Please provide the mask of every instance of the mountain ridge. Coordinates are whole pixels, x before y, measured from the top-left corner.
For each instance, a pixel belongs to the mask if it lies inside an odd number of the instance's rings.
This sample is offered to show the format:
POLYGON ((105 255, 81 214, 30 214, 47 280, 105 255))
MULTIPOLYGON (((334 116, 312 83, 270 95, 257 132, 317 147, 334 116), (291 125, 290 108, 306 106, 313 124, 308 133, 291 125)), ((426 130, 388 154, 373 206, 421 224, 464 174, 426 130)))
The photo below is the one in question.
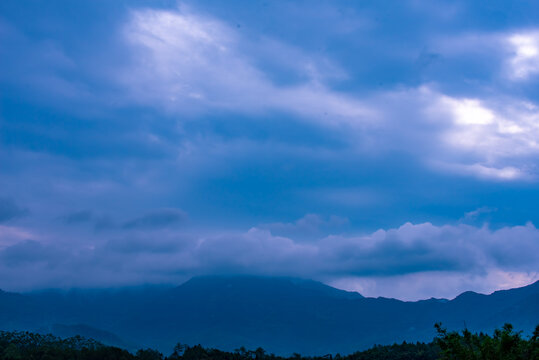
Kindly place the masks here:
POLYGON ((435 334, 433 324, 440 321, 450 329, 461 329, 465 323, 471 330, 489 332, 507 322, 529 334, 539 322, 539 281, 521 288, 493 292, 489 295, 466 292, 451 300, 430 299, 408 302, 396 299, 364 297, 360 294, 337 289, 312 280, 248 276, 210 276, 193 278, 176 287, 166 288, 161 287, 111 291, 104 290, 52 291, 23 294, 0 292, 0 330, 21 330, 54 329, 53 324, 61 324, 60 329, 94 331, 118 342, 158 348, 168 353, 175 343, 201 344, 226 350, 240 347, 255 348, 259 346, 277 354, 289 354, 296 352, 307 354, 334 353, 347 353, 379 344, 407 341, 431 341, 435 334))
POLYGON ((0 288, 0 295, 4 294, 8 295, 31 295, 48 293, 59 294, 64 294, 72 292, 78 293, 83 292, 109 292, 113 293, 124 292, 137 292, 141 290, 172 290, 177 289, 188 283, 202 279, 210 278, 227 280, 228 279, 239 279, 243 278, 258 279, 277 279, 288 280, 292 282, 305 282, 318 284, 336 291, 367 299, 391 299, 406 302, 418 302, 434 300, 441 301, 452 301, 463 295, 468 294, 489 296, 496 294, 502 294, 508 291, 520 291, 528 289, 539 289, 539 279, 527 285, 513 288, 495 290, 490 293, 483 293, 470 290, 465 291, 457 295, 453 298, 441 298, 433 297, 415 300, 405 300, 393 297, 379 296, 364 296, 360 293, 356 291, 351 291, 337 288, 319 281, 294 277, 289 277, 283 276, 277 277, 250 275, 203 275, 192 277, 178 285, 148 285, 120 287, 88 288, 77 288, 77 287, 65 289, 57 288, 49 288, 32 291, 11 291, 0 288))

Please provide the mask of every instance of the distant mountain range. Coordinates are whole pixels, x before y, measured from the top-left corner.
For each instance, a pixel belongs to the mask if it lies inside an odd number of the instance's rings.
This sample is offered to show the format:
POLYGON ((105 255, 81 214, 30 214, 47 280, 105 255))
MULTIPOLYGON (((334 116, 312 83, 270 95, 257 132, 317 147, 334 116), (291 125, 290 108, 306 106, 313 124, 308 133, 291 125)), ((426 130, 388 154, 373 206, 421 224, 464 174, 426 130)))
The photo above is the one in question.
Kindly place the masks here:
POLYGON ((434 323, 441 322, 450 329, 462 329, 465 325, 469 330, 489 332, 507 322, 512 323, 516 329, 530 334, 539 322, 539 282, 520 288, 495 292, 489 296, 467 291, 453 300, 433 299, 411 302, 385 298, 366 298, 355 292, 342 291, 314 281, 285 278, 241 277, 196 277, 175 288, 148 288, 113 290, 93 290, 51 291, 21 294, 0 291, 0 329, 51 332, 58 336, 71 336, 78 334, 109 344, 127 348, 154 347, 168 354, 177 342, 231 350, 244 346, 251 349, 262 347, 268 351, 280 354, 300 353, 305 354, 348 353, 378 344, 408 341, 430 341, 435 336, 434 323))

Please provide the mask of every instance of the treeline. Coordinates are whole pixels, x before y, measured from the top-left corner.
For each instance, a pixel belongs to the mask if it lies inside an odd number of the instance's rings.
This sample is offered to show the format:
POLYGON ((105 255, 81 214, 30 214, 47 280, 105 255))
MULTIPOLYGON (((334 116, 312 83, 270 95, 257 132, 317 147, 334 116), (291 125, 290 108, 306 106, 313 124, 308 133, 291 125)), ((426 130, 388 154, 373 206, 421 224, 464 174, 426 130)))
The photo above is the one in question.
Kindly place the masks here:
POLYGON ((449 332, 440 325, 442 324, 435 324, 438 334, 436 341, 440 348, 440 359, 447 360, 518 360, 522 359, 531 360, 539 360, 539 324, 535 329, 534 333, 530 338, 526 339, 522 337, 521 332, 515 332, 511 324, 505 324, 502 329, 496 329, 492 336, 482 333, 474 334, 465 329, 461 332, 449 332))
POLYGON ((441 360, 539 360, 539 325, 531 337, 524 338, 520 332, 515 332, 511 325, 507 324, 501 329, 496 329, 492 335, 472 333, 467 330, 460 332, 448 332, 439 324, 435 324, 438 334, 432 343, 406 343, 382 346, 378 345, 364 351, 360 351, 347 355, 331 355, 308 357, 297 354, 287 357, 283 357, 268 353, 261 348, 254 350, 238 349, 232 352, 228 352, 210 348, 205 348, 200 345, 192 346, 177 344, 172 354, 165 356, 154 349, 141 349, 134 354, 120 348, 104 345, 98 342, 80 337, 62 339, 49 335, 44 335, 26 332, 0 332, 0 359, 5 360, 197 360, 441 360))

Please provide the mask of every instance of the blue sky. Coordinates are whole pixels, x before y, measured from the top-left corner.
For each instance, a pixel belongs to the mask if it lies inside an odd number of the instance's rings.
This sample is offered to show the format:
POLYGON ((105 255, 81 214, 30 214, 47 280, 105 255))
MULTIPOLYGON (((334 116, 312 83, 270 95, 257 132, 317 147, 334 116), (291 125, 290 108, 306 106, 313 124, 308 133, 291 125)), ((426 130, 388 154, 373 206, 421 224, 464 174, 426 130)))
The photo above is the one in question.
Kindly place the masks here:
POLYGON ((523 285, 539 279, 539 5, 534 1, 447 2, 443 1, 270 1, 6 1, 0 2, 0 289, 21 291, 49 288, 129 286, 152 283, 178 284, 191 276, 205 274, 246 274, 306 277, 371 296, 390 296, 405 299, 454 296, 463 290, 489 291, 523 285))

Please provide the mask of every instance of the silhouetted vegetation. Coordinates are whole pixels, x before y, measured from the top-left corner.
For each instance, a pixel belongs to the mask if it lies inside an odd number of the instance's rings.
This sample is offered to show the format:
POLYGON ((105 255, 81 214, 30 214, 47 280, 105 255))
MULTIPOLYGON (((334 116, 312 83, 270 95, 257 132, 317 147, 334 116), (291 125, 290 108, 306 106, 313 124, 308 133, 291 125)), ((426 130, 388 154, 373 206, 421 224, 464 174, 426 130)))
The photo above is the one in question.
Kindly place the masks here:
POLYGON ((447 360, 481 360, 485 359, 492 360, 504 360, 539 359, 539 324, 530 339, 523 338, 520 332, 515 332, 511 324, 505 324, 502 329, 495 329, 493 336, 481 333, 477 334, 473 334, 466 329, 461 332, 449 332, 440 325, 442 324, 436 324, 435 326, 438 332, 436 342, 440 348, 440 359, 447 360))
POLYGON ((205 348, 200 345, 190 346, 178 343, 174 349, 173 353, 166 357, 158 351, 151 349, 141 349, 134 354, 120 348, 104 345, 98 342, 80 337, 61 339, 51 335, 44 335, 26 332, 0 332, 0 359, 5 360, 148 360, 342 360, 480 360, 504 360, 539 359, 539 325, 530 338, 524 338, 520 332, 515 332, 511 325, 507 324, 501 329, 495 330, 492 336, 482 333, 474 334, 467 330, 459 332, 449 332, 439 324, 435 324, 438 334, 432 343, 406 343, 381 346, 377 345, 369 349, 342 356, 338 354, 312 357, 306 357, 296 353, 286 358, 267 353, 264 349, 248 350, 243 347, 232 352, 228 352, 210 348, 205 348))
POLYGON ((86 339, 78 336, 66 339, 61 339, 51 335, 44 335, 26 332, 0 332, 0 358, 7 360, 76 360, 123 360, 136 359, 127 351, 119 348, 106 346, 99 343, 93 340, 86 339))

